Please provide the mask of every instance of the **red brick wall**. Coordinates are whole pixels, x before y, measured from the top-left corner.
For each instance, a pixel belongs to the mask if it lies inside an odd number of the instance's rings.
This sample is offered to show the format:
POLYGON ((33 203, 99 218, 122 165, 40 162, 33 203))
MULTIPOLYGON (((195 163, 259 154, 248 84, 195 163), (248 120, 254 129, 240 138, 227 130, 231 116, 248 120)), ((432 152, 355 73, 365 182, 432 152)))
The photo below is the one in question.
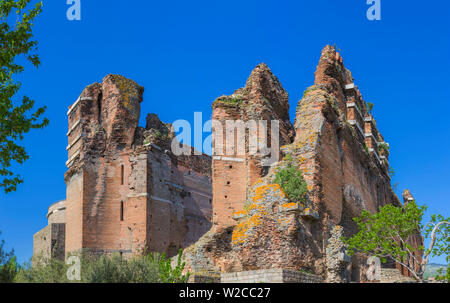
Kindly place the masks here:
POLYGON ((76 251, 82 248, 83 228, 83 190, 84 186, 83 177, 83 171, 71 177, 67 184, 66 199, 66 254, 70 252, 76 251))

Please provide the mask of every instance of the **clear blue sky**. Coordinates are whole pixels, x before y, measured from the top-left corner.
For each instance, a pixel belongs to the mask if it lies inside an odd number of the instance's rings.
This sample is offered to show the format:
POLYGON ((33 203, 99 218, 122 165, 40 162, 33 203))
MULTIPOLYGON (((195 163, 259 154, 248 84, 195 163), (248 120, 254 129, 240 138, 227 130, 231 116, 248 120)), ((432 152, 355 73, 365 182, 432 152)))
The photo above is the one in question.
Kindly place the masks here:
POLYGON ((66 197, 64 180, 67 139, 67 110, 85 86, 102 79, 108 73, 118 73, 133 79, 145 87, 142 120, 147 113, 155 112, 166 122, 182 119, 192 120, 194 111, 202 111, 205 118, 210 118, 210 103, 218 96, 231 93, 244 84, 253 67, 262 62, 266 62, 290 94, 291 116, 293 120, 296 105, 306 87, 312 85, 321 49, 327 44, 336 44, 342 51, 345 65, 350 69, 366 100, 375 104, 374 113, 380 130, 391 146, 391 163, 396 172, 393 183, 399 183, 398 192, 409 187, 419 203, 429 205, 429 213, 441 213, 449 217, 450 177, 450 125, 446 119, 450 109, 449 97, 450 43, 450 7, 447 1, 382 1, 382 21, 368 21, 366 17, 368 6, 365 0, 340 1, 336 0, 292 1, 236 0, 220 1, 146 1, 82 0, 82 21, 67 21, 65 0, 45 1, 44 13, 37 19, 35 29, 42 65, 38 70, 29 67, 22 76, 23 92, 35 99, 39 106, 46 105, 50 126, 44 130, 31 132, 23 142, 32 158, 23 165, 14 167, 26 180, 15 193, 6 195, 0 191, 0 228, 9 248, 14 247, 21 263, 32 256, 32 235, 46 225, 45 211, 50 204, 66 197))

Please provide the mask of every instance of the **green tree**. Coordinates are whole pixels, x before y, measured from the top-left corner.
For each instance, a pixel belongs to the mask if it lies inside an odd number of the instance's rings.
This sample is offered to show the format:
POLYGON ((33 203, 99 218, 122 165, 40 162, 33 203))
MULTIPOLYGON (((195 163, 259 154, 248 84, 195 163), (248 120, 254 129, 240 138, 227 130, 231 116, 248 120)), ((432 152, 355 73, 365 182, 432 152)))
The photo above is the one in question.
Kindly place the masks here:
POLYGON ((8 283, 13 282, 16 275, 18 271, 18 266, 16 261, 16 257, 14 255, 14 251, 8 252, 7 253, 4 249, 4 240, 0 241, 0 283, 8 283))
POLYGON ((450 218, 445 218, 441 215, 432 215, 430 222, 425 225, 424 231, 425 237, 430 240, 430 244, 424 255, 423 262, 424 266, 422 276, 428 264, 430 256, 446 256, 447 268, 445 273, 442 269, 438 269, 438 276, 436 276, 437 280, 445 281, 450 283, 450 218))
POLYGON ((422 282, 425 270, 429 260, 430 256, 439 256, 445 254, 449 259, 449 218, 446 219, 440 215, 436 216, 432 216, 432 221, 425 226, 421 224, 426 207, 417 205, 415 201, 412 201, 402 207, 396 207, 390 204, 381 207, 377 213, 372 214, 367 211, 363 211, 361 216, 353 219, 357 223, 359 231, 356 235, 344 240, 348 247, 350 255, 356 252, 362 253, 368 256, 375 256, 380 258, 384 264, 389 258, 404 266, 413 276, 418 281, 422 282), (431 240, 428 249, 423 246, 416 247, 411 244, 411 240, 419 235, 422 231, 425 238, 431 240), (404 260, 413 260, 417 266, 412 266, 404 260))
POLYGON ((22 178, 9 169, 13 161, 21 164, 29 158, 24 147, 17 143, 32 129, 38 129, 47 126, 49 122, 45 117, 41 122, 41 117, 45 111, 45 106, 34 111, 33 108, 35 101, 24 95, 19 103, 17 95, 22 84, 14 78, 24 71, 24 66, 17 63, 18 59, 24 58, 37 68, 41 63, 36 53, 38 42, 34 41, 32 31, 33 21, 40 13, 42 9, 42 2, 37 3, 34 7, 28 9, 29 0, 0 0, 0 117, 0 186, 6 193, 17 190, 17 185, 23 182, 22 178))

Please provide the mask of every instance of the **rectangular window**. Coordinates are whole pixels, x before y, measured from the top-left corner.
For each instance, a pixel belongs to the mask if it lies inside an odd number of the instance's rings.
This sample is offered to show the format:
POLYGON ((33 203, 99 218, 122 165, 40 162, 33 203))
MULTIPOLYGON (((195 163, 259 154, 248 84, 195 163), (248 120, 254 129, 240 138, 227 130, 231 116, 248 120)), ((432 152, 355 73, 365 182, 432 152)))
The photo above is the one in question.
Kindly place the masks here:
POLYGON ((120 208, 120 221, 124 221, 124 205, 123 201, 121 201, 120 208))
POLYGON ((121 165, 121 185, 125 184, 124 183, 124 165, 121 165))

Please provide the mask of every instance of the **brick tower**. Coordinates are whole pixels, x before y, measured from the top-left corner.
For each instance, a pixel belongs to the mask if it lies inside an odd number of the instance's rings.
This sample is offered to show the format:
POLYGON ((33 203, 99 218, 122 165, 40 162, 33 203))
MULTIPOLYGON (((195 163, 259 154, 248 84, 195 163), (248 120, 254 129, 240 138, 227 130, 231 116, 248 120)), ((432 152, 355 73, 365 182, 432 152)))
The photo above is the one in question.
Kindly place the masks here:
POLYGON ((107 75, 101 84, 96 83, 85 88, 79 98, 69 109, 68 153, 67 170, 65 177, 67 187, 66 210, 66 254, 86 250, 96 253, 117 253, 127 256, 145 251, 155 251, 172 255, 195 241, 211 227, 211 184, 210 175, 211 159, 208 155, 192 156, 175 156, 170 152, 171 132, 170 125, 162 123, 156 115, 148 115, 146 128, 138 127, 140 107, 143 97, 143 88, 133 81, 117 75, 107 75))
MULTIPOLYGON (((244 88, 239 89, 229 96, 221 96, 213 102, 213 120, 220 125, 216 128, 213 127, 213 200, 213 222, 215 228, 224 228, 234 225, 233 213, 242 210, 247 197, 247 190, 261 177, 267 173, 268 168, 262 161, 264 156, 250 153, 251 139, 258 138, 257 145, 266 140, 264 146, 271 146, 271 139, 270 130, 274 120, 279 122, 279 147, 291 143, 294 135, 293 127, 289 119, 289 109, 288 94, 266 64, 260 64, 252 72, 244 88), (238 129, 239 121, 246 123, 245 134, 245 146, 238 146, 238 137, 241 133, 238 129), (261 121, 267 121, 266 134, 261 127, 257 129, 249 126, 250 121, 256 122, 261 121), (230 142, 229 138, 234 138, 234 145, 230 142), (246 152, 239 152, 240 148, 246 152), (218 146, 222 142, 222 146, 218 146)), ((276 158, 275 162, 279 160, 279 149, 272 151, 276 158)))

